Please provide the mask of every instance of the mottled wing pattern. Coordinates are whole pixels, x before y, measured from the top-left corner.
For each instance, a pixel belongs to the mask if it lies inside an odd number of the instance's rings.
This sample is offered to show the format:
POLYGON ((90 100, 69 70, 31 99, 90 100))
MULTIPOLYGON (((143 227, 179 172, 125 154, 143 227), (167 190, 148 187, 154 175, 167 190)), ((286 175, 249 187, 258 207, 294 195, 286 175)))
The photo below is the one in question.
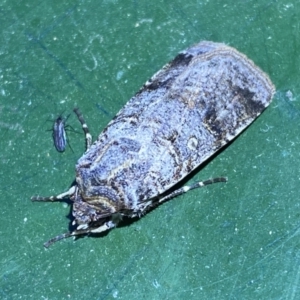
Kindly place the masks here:
POLYGON ((234 49, 221 44, 209 42, 202 42, 181 53, 148 81, 136 95, 132 98, 109 124, 100 135, 98 139, 91 147, 87 154, 80 158, 77 165, 77 180, 79 187, 87 196, 102 195, 116 201, 121 198, 125 203, 134 205, 138 202, 153 198, 169 189, 242 131, 268 106, 275 90, 269 78, 251 61, 234 49))

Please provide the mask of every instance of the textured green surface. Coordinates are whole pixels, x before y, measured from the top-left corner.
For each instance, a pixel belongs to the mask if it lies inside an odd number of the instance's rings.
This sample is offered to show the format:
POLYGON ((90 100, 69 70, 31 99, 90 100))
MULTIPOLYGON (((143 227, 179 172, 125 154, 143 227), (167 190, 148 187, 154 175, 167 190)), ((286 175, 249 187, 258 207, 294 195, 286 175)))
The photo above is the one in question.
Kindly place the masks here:
MULTIPOLYGON (((1 32, 0 41, 0 180, 1 184, 0 299, 270 299, 299 299, 300 295, 300 192, 300 157, 299 110, 300 66, 299 31, 300 9, 298 1, 234 0, 186 1, 66 1, 62 4, 34 0, 30 1, 0 1, 1 32), (45 250, 41 244, 50 238, 67 230, 69 207, 62 203, 30 203, 30 197, 35 194, 46 195, 56 194, 68 188, 74 179, 74 166, 84 149, 83 135, 70 132, 69 137, 74 153, 69 149, 63 154, 57 153, 52 144, 49 122, 63 112, 68 113, 77 105, 82 111, 95 137, 114 115, 155 71, 171 59, 180 51, 201 40, 209 40, 226 43, 245 53, 270 75, 277 88, 277 92, 271 105, 256 122, 228 147, 196 173, 191 182, 218 176, 228 176, 228 184, 217 184, 190 192, 159 207, 138 221, 116 229, 101 238, 70 239, 60 242, 45 250)), ((69 123, 80 132, 80 127, 74 115, 69 118, 69 123)))

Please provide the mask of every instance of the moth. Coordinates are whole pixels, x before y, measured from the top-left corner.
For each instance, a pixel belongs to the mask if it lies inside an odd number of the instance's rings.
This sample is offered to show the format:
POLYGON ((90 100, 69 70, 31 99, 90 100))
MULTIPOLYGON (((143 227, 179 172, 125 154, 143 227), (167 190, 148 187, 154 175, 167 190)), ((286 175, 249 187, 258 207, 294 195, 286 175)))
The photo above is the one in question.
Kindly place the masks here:
POLYGON ((181 52, 150 79, 143 86, 127 103, 100 134, 94 143, 84 119, 78 108, 74 110, 85 132, 87 149, 76 165, 76 182, 69 190, 56 196, 47 197, 33 196, 32 201, 59 201, 67 197, 73 201, 72 213, 76 230, 56 236, 44 244, 46 248, 55 242, 68 237, 102 232, 114 228, 123 217, 141 217, 150 209, 172 198, 195 188, 218 182, 227 181, 223 177, 208 180, 174 190, 174 186, 240 133, 261 114, 264 109, 270 104, 275 88, 268 76, 244 55, 232 48, 220 43, 203 41, 181 52))

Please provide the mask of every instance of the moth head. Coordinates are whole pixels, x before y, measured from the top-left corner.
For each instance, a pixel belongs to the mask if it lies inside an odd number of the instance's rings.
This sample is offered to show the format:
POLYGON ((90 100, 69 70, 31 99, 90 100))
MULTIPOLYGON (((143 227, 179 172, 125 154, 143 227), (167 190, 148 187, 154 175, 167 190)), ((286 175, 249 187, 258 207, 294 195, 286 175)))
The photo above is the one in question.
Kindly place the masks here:
POLYGON ((85 193, 79 190, 75 197, 73 207, 73 214, 76 223, 80 226, 86 226, 90 227, 99 226, 99 224, 103 223, 110 217, 115 214, 118 210, 118 200, 107 197, 110 195, 104 195, 98 192, 95 189, 91 192, 92 196, 85 193))

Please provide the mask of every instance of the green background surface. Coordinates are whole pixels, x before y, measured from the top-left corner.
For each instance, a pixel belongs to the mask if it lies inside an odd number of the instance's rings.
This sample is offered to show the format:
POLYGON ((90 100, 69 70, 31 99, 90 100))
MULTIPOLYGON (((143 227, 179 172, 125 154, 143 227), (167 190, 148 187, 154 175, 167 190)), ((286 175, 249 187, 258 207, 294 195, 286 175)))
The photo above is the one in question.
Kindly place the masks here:
MULTIPOLYGON (((0 39, 0 190, 1 194, 0 259, 0 299, 300 299, 300 146, 299 121, 300 53, 299 48, 300 6, 297 0, 268 1, 264 0, 158 1, 64 1, 62 5, 55 1, 0 1, 1 34, 0 39), (271 105, 248 129, 191 178, 190 182, 221 176, 228 176, 228 184, 217 184, 193 191, 162 205, 139 220, 118 228, 99 238, 88 237, 75 241, 68 239, 55 244, 46 251, 42 244, 50 238, 68 230, 70 207, 64 203, 31 203, 31 195, 51 195, 67 190, 74 178, 74 165, 84 150, 84 136, 70 131, 69 137, 74 153, 69 148, 61 155, 53 146, 50 129, 55 118, 61 113, 69 114, 76 105, 81 109, 95 138, 117 112, 152 75, 179 52, 200 40, 209 40, 226 43, 244 53, 269 74, 278 90, 271 105)), ((73 113, 67 122, 81 133, 80 126, 73 113)))

